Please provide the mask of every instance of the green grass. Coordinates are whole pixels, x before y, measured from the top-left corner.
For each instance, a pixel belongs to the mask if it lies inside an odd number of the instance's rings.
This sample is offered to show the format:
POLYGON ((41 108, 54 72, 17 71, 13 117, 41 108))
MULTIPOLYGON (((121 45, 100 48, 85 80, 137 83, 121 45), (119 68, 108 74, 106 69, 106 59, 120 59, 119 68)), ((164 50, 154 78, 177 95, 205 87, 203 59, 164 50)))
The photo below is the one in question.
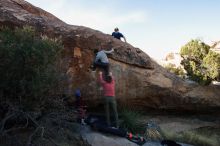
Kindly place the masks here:
POLYGON ((145 124, 139 120, 141 117, 142 116, 140 112, 135 111, 131 109, 125 108, 123 108, 119 114, 120 123, 119 121, 119 123, 121 128, 125 129, 126 130, 133 133, 137 133, 144 132, 145 128, 145 124))

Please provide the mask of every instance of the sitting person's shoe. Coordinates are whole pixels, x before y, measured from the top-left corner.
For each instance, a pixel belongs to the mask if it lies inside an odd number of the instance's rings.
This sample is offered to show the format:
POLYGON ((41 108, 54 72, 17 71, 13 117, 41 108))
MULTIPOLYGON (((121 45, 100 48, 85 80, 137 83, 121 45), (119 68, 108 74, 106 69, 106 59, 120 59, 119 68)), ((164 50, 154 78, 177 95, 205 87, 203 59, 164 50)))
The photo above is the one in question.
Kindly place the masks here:
POLYGON ((92 65, 91 64, 90 68, 93 72, 94 71, 97 69, 92 65))
POLYGON ((85 120, 83 119, 81 119, 81 125, 86 125, 85 120))
POLYGON ((117 129, 119 128, 112 126, 114 127, 110 127, 113 129, 117 129))

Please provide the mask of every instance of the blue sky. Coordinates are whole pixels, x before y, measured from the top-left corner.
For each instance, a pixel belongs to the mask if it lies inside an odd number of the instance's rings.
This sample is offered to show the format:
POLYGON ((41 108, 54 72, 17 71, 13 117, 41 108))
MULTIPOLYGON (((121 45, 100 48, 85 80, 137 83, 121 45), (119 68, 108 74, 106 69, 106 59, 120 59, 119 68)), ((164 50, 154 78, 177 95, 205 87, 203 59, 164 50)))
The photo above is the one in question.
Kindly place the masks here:
POLYGON ((165 58, 166 54, 170 52, 179 52, 180 47, 182 46, 192 39, 200 39, 209 45, 214 41, 220 40, 220 0, 25 0, 53 14, 68 24, 77 25, 81 25, 89 27, 93 29, 99 30, 107 34, 111 34, 115 27, 118 27, 120 31, 125 35, 128 43, 141 49, 153 58, 159 60, 165 58))

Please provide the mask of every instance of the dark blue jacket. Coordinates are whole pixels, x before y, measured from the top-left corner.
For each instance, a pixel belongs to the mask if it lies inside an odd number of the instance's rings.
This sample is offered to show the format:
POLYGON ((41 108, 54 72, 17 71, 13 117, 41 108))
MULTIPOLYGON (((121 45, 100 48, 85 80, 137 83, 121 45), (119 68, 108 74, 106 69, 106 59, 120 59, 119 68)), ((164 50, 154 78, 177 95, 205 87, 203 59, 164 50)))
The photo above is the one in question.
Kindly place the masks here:
POLYGON ((124 37, 122 33, 118 32, 113 32, 112 35, 114 38, 121 39, 119 38, 124 37))

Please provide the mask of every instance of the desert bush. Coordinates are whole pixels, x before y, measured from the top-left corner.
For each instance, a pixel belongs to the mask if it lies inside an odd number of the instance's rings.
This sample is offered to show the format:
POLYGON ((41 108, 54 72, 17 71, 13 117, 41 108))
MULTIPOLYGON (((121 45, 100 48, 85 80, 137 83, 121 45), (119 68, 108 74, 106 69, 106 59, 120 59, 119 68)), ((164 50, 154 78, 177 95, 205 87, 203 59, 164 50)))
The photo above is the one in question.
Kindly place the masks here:
POLYGON ((145 124, 144 123, 140 121, 141 117, 142 116, 140 112, 133 110, 131 109, 133 108, 124 107, 123 108, 120 112, 119 114, 120 116, 120 127, 128 131, 133 133, 137 133, 144 132, 145 128, 145 124))
POLYGON ((167 64, 165 67, 167 70, 173 73, 182 78, 185 78, 185 74, 184 69, 179 66, 179 67, 174 66, 176 65, 171 64, 167 64))
POLYGON ((180 53, 183 58, 182 62, 181 63, 186 71, 189 78, 190 79, 197 82, 202 85, 207 85, 211 83, 211 81, 215 80, 219 80, 220 72, 220 54, 218 53, 216 53, 210 50, 210 46, 199 40, 192 40, 182 47, 181 48, 180 53))
POLYGON ((208 54, 207 53, 206 57, 203 58, 203 65, 206 69, 206 73, 208 77, 209 76, 212 80, 215 80, 220 81, 220 54, 210 50, 208 54))
POLYGON ((49 93, 57 84, 57 76, 58 72, 56 66, 57 60, 63 47, 61 41, 55 39, 51 39, 45 36, 39 34, 31 27, 26 26, 22 28, 11 29, 4 27, 0 27, 0 75, 0 98, 10 99, 17 100, 22 104, 27 103, 31 106, 30 102, 33 103, 37 100, 36 105, 39 105, 49 93))

